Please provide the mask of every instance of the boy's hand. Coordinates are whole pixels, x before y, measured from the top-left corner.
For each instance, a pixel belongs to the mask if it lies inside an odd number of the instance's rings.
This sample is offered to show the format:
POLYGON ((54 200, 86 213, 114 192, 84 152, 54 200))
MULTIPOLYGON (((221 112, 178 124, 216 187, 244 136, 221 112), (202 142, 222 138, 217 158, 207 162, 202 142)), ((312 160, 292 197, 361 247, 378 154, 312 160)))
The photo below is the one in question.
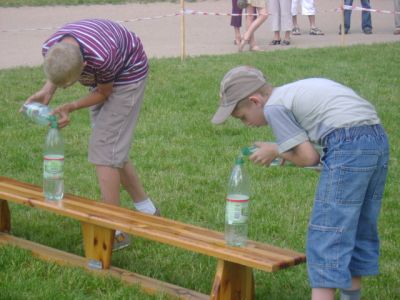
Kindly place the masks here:
POLYGON ((257 142, 256 141, 255 146, 257 146, 258 150, 252 154, 249 158, 251 160, 255 163, 257 164, 269 166, 271 163, 278 155, 277 145, 273 143, 257 142))
POLYGON ((52 113, 53 115, 57 115, 59 116, 58 123, 59 128, 63 128, 67 126, 70 122, 70 120, 69 113, 76 109, 73 103, 66 103, 68 104, 61 105, 55 108, 53 112, 52 113))
MULTIPOLYGON (((57 88, 56 86, 49 81, 47 81, 43 87, 38 91, 34 94, 29 97, 24 103, 25 104, 33 102, 37 102, 41 103, 45 105, 48 105, 52 98, 57 88)), ((19 111, 22 112, 22 106, 19 111)))

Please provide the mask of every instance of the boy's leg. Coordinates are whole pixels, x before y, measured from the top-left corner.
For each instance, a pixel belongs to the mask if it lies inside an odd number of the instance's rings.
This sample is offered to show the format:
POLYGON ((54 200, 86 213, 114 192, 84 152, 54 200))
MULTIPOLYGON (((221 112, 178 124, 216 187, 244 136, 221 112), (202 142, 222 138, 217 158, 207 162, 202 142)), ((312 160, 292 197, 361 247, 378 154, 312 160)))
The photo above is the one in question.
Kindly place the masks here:
POLYGON ((324 165, 316 194, 312 215, 309 226, 307 245, 307 265, 312 288, 333 288, 350 289, 352 285, 352 277, 378 274, 378 262, 379 244, 376 238, 371 239, 371 235, 377 234, 376 221, 379 215, 380 203, 386 177, 388 156, 388 145, 380 126, 359 126, 361 127, 339 129, 330 134, 326 140, 327 152, 323 158, 324 165), (364 216, 365 208, 371 205, 374 207, 364 216), (372 226, 367 227, 366 222, 372 222, 372 226))
POLYGON ((103 202, 109 204, 119 206, 120 204, 120 189, 119 191, 120 185, 120 180, 119 169, 107 166, 96 165, 96 171, 98 179, 102 197, 103 202))
POLYGON ((123 168, 119 170, 122 184, 131 197, 134 202, 139 202, 147 199, 148 197, 140 181, 140 179, 133 165, 130 161, 129 161, 124 164, 123 168))

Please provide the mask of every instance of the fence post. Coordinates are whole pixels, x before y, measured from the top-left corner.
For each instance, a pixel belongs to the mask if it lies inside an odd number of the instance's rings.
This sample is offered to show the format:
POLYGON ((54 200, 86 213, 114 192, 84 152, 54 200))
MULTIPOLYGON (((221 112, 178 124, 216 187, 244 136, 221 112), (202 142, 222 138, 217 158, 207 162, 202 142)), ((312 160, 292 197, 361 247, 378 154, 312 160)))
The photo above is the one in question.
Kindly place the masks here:
POLYGON ((182 0, 180 1, 181 5, 181 61, 183 61, 184 60, 186 55, 185 40, 185 4, 185 0, 182 0))

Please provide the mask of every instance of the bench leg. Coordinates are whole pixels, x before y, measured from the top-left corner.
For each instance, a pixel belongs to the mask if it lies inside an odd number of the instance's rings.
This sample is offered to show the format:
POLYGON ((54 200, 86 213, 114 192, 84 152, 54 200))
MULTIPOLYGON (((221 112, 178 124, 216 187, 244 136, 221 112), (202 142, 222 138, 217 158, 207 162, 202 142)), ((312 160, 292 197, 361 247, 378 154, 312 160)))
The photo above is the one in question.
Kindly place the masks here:
POLYGON ((109 269, 111 262, 112 247, 114 236, 115 231, 110 229, 87 223, 82 222, 82 229, 84 244, 85 256, 90 259, 101 261, 103 269, 109 269))
POLYGON ((210 300, 250 300, 254 299, 254 281, 252 268, 241 265, 223 260, 218 261, 216 276, 215 277, 211 295, 210 300))
POLYGON ((10 212, 8 204, 8 202, 4 200, 0 200, 0 232, 3 232, 10 233, 11 229, 11 221, 10 212))

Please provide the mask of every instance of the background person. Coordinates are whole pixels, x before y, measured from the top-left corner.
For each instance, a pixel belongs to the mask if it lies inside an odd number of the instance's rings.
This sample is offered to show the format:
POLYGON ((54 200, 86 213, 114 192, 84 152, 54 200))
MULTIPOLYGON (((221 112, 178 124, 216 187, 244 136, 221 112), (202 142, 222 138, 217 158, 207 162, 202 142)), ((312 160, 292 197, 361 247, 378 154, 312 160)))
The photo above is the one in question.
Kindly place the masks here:
POLYGON ((274 33, 274 37, 270 44, 271 45, 278 45, 280 44, 284 46, 290 45, 290 36, 293 25, 292 23, 291 6, 291 0, 270 0, 270 10, 272 17, 272 30, 274 33), (283 31, 284 33, 284 40, 281 40, 280 32, 283 31))
MULTIPOLYGON (((59 115, 59 125, 61 129, 70 123, 70 113, 76 110, 90 107, 92 127, 92 132, 89 143, 89 161, 95 165, 103 202, 114 205, 120 205, 120 185, 122 184, 133 200, 136 208, 141 212, 158 215, 159 213, 152 201, 145 192, 135 168, 129 158, 129 154, 134 130, 144 96, 148 70, 148 63, 146 55, 139 37, 122 26, 112 21, 96 19, 87 19, 65 25, 55 33, 43 44, 42 51, 44 58, 44 69, 47 79, 45 85, 37 92, 26 100, 29 102, 35 101, 48 105, 58 88, 66 88, 78 81, 83 85, 91 88, 89 94, 75 101, 61 105, 55 108, 54 113, 59 115)), ((119 248, 118 241, 125 247, 127 239, 123 233, 118 233, 114 245, 119 248)))
POLYGON ((239 52, 242 52, 247 43, 249 46, 249 51, 260 51, 261 49, 256 44, 254 34, 257 29, 265 22, 268 17, 266 6, 266 0, 249 0, 248 5, 246 9, 247 14, 246 21, 246 31, 243 35, 241 41, 238 48, 239 52), (256 12, 259 15, 255 16, 256 12))
MULTIPOLYGON (((309 34, 312 35, 324 35, 324 34, 317 26, 316 28, 315 18, 316 12, 315 1, 313 0, 301 0, 302 15, 308 16, 310 28, 309 34)), ((292 0, 292 4, 291 8, 292 18, 293 27, 292 32, 293 35, 301 35, 301 32, 298 24, 297 19, 298 6, 299 0, 292 0)))
POLYGON ((400 0, 394 0, 394 8, 395 12, 394 17, 395 27, 394 34, 396 35, 400 35, 400 0))
MULTIPOLYGON (((231 16, 231 21, 230 25, 234 28, 234 45, 239 45, 241 41, 241 36, 240 29, 242 25, 242 17, 241 15, 239 16, 231 16)), ((242 9, 238 7, 237 2, 237 0, 232 0, 232 14, 242 14, 242 9)))
MULTIPOLYGON (((372 34, 372 28, 371 13, 368 11, 364 11, 363 9, 362 14, 362 24, 361 24, 363 32, 366 34, 372 34)), ((344 13, 344 33, 347 34, 349 33, 350 27, 352 10, 346 10, 345 8, 344 13)), ((370 9, 370 1, 368 0, 360 0, 361 2, 362 8, 370 9)), ((344 5, 351 6, 353 5, 353 0, 344 0, 344 5)), ((339 34, 341 34, 341 28, 339 28, 339 34)))

